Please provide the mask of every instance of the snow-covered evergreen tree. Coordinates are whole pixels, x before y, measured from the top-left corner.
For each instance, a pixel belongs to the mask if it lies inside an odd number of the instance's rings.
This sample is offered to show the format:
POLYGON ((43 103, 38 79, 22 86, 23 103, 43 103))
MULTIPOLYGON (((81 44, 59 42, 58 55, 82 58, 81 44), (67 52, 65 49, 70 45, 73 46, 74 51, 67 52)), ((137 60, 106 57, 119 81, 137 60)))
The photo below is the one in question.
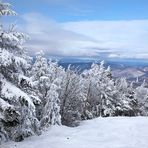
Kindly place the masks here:
POLYGON ((8 3, 3 3, 1 0, 0 5, 0 16, 5 15, 16 15, 16 11, 15 13, 11 8, 11 5, 8 3))
MULTIPOLYGON (((29 82, 29 78, 26 77, 28 68, 30 66, 28 62, 29 58, 26 54, 26 51, 23 45, 27 37, 22 33, 18 32, 13 25, 8 28, 10 29, 5 30, 1 24, 0 31, 0 82, 1 86, 0 99, 0 119, 1 129, 0 133, 5 133, 5 138, 9 138, 17 141, 23 140, 24 138, 37 132, 35 128, 38 124, 37 120, 35 116, 35 107, 33 103, 32 99, 28 90, 30 86, 29 82), (22 102, 25 109, 22 115, 22 102)), ((15 14, 10 8, 10 4, 0 2, 0 15, 4 15, 15 14)))
POLYGON ((60 125, 61 124, 60 113, 60 103, 59 96, 58 92, 60 88, 61 79, 63 71, 63 69, 62 68, 58 66, 57 62, 52 62, 50 59, 49 63, 46 58, 42 57, 44 56, 44 54, 42 50, 41 52, 37 53, 35 63, 33 64, 31 73, 34 86, 38 95, 41 101, 41 103, 37 108, 37 116, 40 121, 41 121, 41 125, 44 129, 44 127, 49 127, 47 126, 56 124, 60 125))
POLYGON ((137 106, 137 102, 134 96, 135 91, 134 90, 132 83, 131 84, 127 82, 126 78, 122 78, 116 81, 116 87, 118 92, 118 96, 116 97, 120 98, 118 100, 118 104, 116 108, 116 112, 115 115, 122 116, 133 116, 137 115, 137 111, 136 106, 137 106))
POLYGON ((38 119, 41 120, 41 119, 43 115, 43 106, 45 105, 46 101, 47 91, 49 90, 50 84, 51 83, 49 77, 49 69, 47 59, 42 56, 44 56, 44 52, 42 51, 38 52, 37 51, 35 61, 33 65, 32 66, 30 73, 29 72, 32 81, 33 87, 35 91, 35 92, 41 101, 39 105, 38 103, 36 106, 36 114, 38 119))
POLYGON ((135 95, 134 95, 137 102, 137 106, 136 106, 138 111, 138 115, 144 116, 148 116, 148 88, 145 87, 145 82, 142 82, 144 83, 140 85, 142 86, 137 87, 135 91, 135 95))
POLYGON ((57 92, 59 88, 58 87, 57 85, 53 83, 54 84, 51 84, 49 91, 48 91, 46 103, 43 110, 43 117, 41 121, 42 125, 42 126, 47 127, 50 125, 61 125, 61 121, 60 108, 60 103, 59 96, 58 92, 57 92))

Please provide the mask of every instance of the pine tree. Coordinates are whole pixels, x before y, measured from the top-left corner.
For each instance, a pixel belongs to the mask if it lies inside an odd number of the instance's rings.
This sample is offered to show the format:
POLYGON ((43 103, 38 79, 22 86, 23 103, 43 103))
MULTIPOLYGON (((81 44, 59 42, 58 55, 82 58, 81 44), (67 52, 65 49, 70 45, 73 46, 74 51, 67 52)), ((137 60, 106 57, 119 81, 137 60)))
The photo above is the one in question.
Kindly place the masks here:
MULTIPOLYGON (((30 59, 27 55, 26 53, 26 49, 24 48, 23 44, 27 38, 27 36, 22 33, 18 32, 13 25, 8 28, 10 29, 5 30, 1 24, 0 31, 0 82, 1 86, 0 99, 0 115, 1 133, 5 133, 5 138, 8 138, 18 141, 25 139, 23 138, 38 132, 34 129, 37 125, 37 120, 35 116, 35 108, 31 95, 28 90, 30 86, 29 78, 25 75, 27 75, 28 67, 29 69, 30 65, 28 61, 30 59), (21 115, 22 109, 22 102, 25 109, 25 113, 24 111, 21 115), (24 117, 25 115, 26 119, 24 117), (27 129, 24 128, 27 127, 27 129)), ((0 2, 0 15, 8 15, 15 14, 15 12, 10 9, 10 4, 0 2)))
POLYGON ((44 56, 44 54, 42 50, 41 52, 37 53, 35 62, 32 67, 31 73, 34 86, 35 89, 41 101, 41 103, 37 108, 37 116, 41 123, 41 126, 42 128, 57 124, 59 125, 61 124, 60 113, 60 107, 59 92, 62 74, 63 73, 63 69, 62 68, 58 66, 57 62, 52 62, 50 59, 49 63, 46 58, 42 57, 44 56))
POLYGON ((44 116, 41 121, 42 125, 42 126, 47 127, 50 125, 61 125, 61 121, 60 108, 60 103, 59 96, 57 90, 59 89, 57 85, 53 83, 52 85, 51 83, 50 90, 48 91, 46 103, 44 107, 43 114, 44 116))
POLYGON ((144 116, 148 116, 148 90, 145 86, 145 82, 144 82, 140 85, 142 86, 137 87, 135 91, 135 95, 134 95, 137 102, 137 106, 136 106, 138 111, 138 115, 144 116))
POLYGON ((16 11, 15 13, 10 7, 12 6, 8 3, 6 3, 0 2, 0 16, 5 15, 16 15, 16 11))
POLYGON ((137 114, 137 110, 136 108, 137 104, 136 100, 134 96, 134 92, 135 94, 134 89, 132 83, 130 85, 127 81, 126 78, 122 78, 116 81, 116 87, 118 92, 118 96, 116 97, 120 98, 118 100, 118 106, 116 108, 116 113, 114 114, 121 116, 135 116, 137 114))

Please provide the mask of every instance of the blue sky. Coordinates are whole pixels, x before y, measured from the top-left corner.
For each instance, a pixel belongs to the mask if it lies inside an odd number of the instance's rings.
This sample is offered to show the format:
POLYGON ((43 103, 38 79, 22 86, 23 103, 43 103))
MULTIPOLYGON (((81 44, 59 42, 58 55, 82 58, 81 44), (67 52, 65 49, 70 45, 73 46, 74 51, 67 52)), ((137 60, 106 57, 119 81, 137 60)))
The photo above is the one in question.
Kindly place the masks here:
POLYGON ((148 19, 148 1, 146 0, 12 0, 7 0, 12 3, 16 11, 20 13, 20 14, 32 12, 37 12, 41 13, 46 16, 55 20, 64 22, 67 21, 72 21, 93 20, 127 20, 144 19, 148 19))
POLYGON ((18 26, 20 30, 24 31, 31 36, 31 40, 29 41, 27 45, 32 51, 45 50, 48 54, 52 55, 69 56, 103 56, 111 58, 148 58, 148 42, 147 44, 148 36, 148 0, 12 0, 6 0, 13 5, 14 10, 19 14, 17 17, 13 17, 12 21, 17 20, 18 26))

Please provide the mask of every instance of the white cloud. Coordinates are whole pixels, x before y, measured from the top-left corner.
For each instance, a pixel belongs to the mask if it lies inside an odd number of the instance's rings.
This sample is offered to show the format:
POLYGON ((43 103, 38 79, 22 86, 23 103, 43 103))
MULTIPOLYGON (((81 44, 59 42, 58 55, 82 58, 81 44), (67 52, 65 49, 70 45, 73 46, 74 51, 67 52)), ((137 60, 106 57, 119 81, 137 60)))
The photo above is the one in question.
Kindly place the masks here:
POLYGON ((63 24, 64 28, 69 29, 67 30, 72 30, 81 34, 83 34, 92 37, 97 40, 102 42, 98 43, 99 47, 100 47, 112 49, 118 49, 120 53, 125 52, 144 52, 148 53, 148 45, 147 41, 148 37, 148 20, 134 20, 132 21, 89 21, 75 22, 71 22, 63 24))
MULTIPOLYGON (((73 56, 90 55, 92 56, 96 54, 95 52, 97 52, 95 50, 89 51, 91 50, 87 49, 87 46, 92 46, 96 41, 92 38, 88 36, 71 31, 65 29, 59 24, 52 20, 47 19, 47 18, 42 16, 42 15, 34 13, 30 13, 23 16, 23 21, 24 19, 25 24, 23 27, 24 30, 22 30, 26 32, 31 36, 31 40, 28 43, 29 48, 33 49, 33 52, 37 50, 46 50, 47 53, 54 55, 60 55, 69 56, 69 55, 73 56), (84 44, 88 43, 87 44, 87 45, 84 44)), ((21 25, 20 29, 22 27, 21 25)))
POLYGON ((148 58, 148 44, 147 39, 148 41, 148 20, 143 20, 121 21, 88 21, 72 22, 58 23, 45 17, 40 14, 34 13, 24 14, 23 19, 25 23, 23 27, 24 31, 28 33, 32 38, 28 44, 29 48, 33 49, 33 52, 41 49, 45 50, 49 54, 55 55, 74 56, 96 56, 99 54, 105 53, 109 57, 129 57, 131 56, 136 58, 140 57, 144 58, 148 58))
POLYGON ((129 58, 142 59, 148 59, 148 54, 146 53, 129 53, 131 54, 126 53, 128 54, 124 53, 122 54, 109 54, 108 57, 111 58, 129 58))

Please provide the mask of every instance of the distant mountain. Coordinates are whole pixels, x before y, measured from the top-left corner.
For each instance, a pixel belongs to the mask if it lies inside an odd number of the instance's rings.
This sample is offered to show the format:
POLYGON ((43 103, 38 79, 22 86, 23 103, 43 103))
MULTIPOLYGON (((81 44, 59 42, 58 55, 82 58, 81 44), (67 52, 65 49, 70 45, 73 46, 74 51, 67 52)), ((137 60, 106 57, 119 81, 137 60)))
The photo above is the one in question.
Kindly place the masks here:
POLYGON ((119 78, 117 77, 122 77, 123 76, 129 79, 131 78, 135 78, 143 76, 145 73, 142 71, 136 68, 131 68, 133 67, 129 68, 131 67, 123 69, 114 69, 112 73, 113 73, 113 76, 119 78))
MULTIPOLYGON (((144 82, 142 81, 145 80, 148 82, 148 61, 146 60, 138 59, 140 60, 130 59, 105 59, 105 67, 110 66, 112 70, 113 77, 116 78, 125 77, 130 81, 136 81, 137 79, 137 77, 140 82, 144 82)), ((98 63, 102 61, 104 59, 92 58, 84 58, 66 57, 68 58, 63 58, 59 59, 59 64, 66 68, 70 65, 75 69, 81 72, 86 69, 88 69, 90 68, 92 63, 98 63)))

